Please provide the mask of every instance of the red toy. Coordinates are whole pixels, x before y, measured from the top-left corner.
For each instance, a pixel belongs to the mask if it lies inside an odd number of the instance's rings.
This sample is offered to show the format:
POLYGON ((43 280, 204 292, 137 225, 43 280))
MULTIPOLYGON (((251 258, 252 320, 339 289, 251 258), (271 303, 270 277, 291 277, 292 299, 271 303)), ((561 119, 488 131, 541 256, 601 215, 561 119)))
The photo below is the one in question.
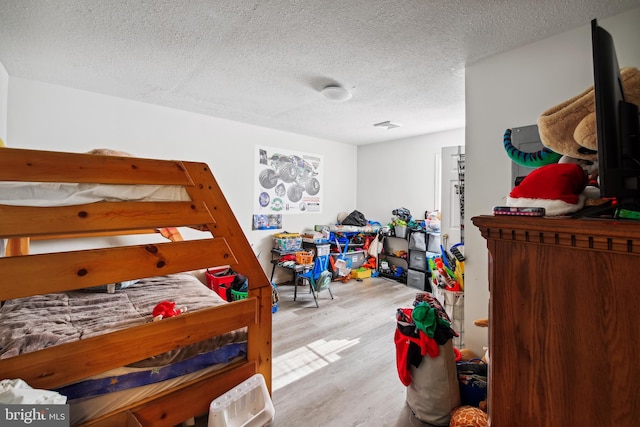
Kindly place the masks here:
POLYGON ((152 312, 153 321, 159 320, 176 316, 186 312, 187 308, 185 307, 178 309, 175 308, 176 302, 165 300, 163 300, 155 306, 152 312))

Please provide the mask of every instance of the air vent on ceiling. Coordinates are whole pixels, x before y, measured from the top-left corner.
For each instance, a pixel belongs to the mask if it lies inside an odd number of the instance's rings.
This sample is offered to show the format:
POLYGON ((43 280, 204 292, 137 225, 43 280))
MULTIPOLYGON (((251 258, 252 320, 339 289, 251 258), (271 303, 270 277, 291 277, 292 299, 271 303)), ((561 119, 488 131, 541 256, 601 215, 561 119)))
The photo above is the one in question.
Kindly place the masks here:
POLYGON ((397 128, 401 126, 400 124, 391 122, 392 121, 385 121, 373 125, 376 127, 377 127, 389 129, 397 128))

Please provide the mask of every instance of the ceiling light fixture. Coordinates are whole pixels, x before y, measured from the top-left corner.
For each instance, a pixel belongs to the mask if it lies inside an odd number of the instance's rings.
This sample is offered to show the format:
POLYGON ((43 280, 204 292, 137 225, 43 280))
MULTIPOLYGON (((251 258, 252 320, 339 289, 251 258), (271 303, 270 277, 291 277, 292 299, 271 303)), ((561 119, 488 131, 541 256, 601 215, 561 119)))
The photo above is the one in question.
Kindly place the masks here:
POLYGON ((352 98, 352 94, 347 90, 341 86, 335 85, 328 85, 321 90, 322 95, 327 99, 334 102, 344 102, 352 98))
POLYGON ((377 123, 372 126, 386 128, 387 130, 395 128, 401 127, 401 124, 396 123, 390 121, 386 121, 378 123, 377 123))

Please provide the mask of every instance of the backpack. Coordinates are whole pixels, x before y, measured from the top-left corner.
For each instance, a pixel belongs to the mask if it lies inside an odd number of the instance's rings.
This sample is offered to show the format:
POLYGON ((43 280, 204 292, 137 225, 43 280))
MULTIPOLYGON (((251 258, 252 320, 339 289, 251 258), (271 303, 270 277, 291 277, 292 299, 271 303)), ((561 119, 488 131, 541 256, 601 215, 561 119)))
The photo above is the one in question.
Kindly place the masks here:
POLYGON ((325 270, 323 271, 322 271, 318 278, 315 282, 315 288, 316 292, 323 290, 328 287, 332 279, 332 274, 329 270, 325 270))
POLYGON ((367 225, 367 221, 363 213, 360 212, 356 210, 353 210, 341 223, 342 225, 365 226, 367 225))

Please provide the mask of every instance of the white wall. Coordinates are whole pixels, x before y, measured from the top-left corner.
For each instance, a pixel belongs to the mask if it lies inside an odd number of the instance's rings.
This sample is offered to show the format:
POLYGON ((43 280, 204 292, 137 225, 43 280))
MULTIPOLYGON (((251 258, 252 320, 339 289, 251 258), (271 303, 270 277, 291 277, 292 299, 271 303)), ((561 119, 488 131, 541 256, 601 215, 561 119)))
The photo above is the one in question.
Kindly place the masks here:
POLYGON ((434 210, 439 204, 435 199, 436 194, 435 185, 436 155, 440 154, 442 147, 464 145, 464 128, 449 131, 396 140, 391 142, 359 146, 357 163, 359 171, 357 185, 358 190, 357 199, 358 209, 369 219, 379 221, 383 226, 393 219, 392 210, 397 208, 404 207, 410 210, 414 218, 419 219, 424 218, 424 212, 434 210))
MULTIPOLYGON (((467 346, 477 351, 487 342, 486 330, 473 326, 472 320, 487 317, 488 299, 488 254, 485 241, 470 221, 473 216, 491 213, 492 206, 503 204, 510 189, 511 164, 503 149, 502 136, 506 128, 534 124, 542 112, 580 93, 593 84, 590 25, 586 24, 580 28, 483 60, 466 68, 466 174, 465 211, 465 339, 467 346)), ((620 66, 640 66, 640 50, 637 46, 640 39, 640 8, 623 14, 597 22, 613 35, 620 66)), ((541 268, 558 268, 558 266, 541 266, 541 268)), ((546 287, 552 284, 539 284, 546 287)))
POLYGON ((8 92, 8 87, 9 77, 7 72, 2 63, 0 63, 0 137, 6 144, 7 128, 7 114, 8 92))
POLYGON ((298 135, 206 116, 48 84, 11 77, 9 81, 8 142, 11 147, 76 152, 84 152, 94 148, 110 148, 129 152, 140 157, 201 161, 209 164, 242 228, 255 249, 262 252, 260 259, 264 269, 270 273, 270 251, 273 231, 252 231, 253 190, 254 186, 254 147, 260 145, 324 155, 323 213, 283 216, 284 230, 300 231, 318 224, 334 224, 337 212, 355 210, 357 169, 355 162, 357 147, 326 140, 298 135))

